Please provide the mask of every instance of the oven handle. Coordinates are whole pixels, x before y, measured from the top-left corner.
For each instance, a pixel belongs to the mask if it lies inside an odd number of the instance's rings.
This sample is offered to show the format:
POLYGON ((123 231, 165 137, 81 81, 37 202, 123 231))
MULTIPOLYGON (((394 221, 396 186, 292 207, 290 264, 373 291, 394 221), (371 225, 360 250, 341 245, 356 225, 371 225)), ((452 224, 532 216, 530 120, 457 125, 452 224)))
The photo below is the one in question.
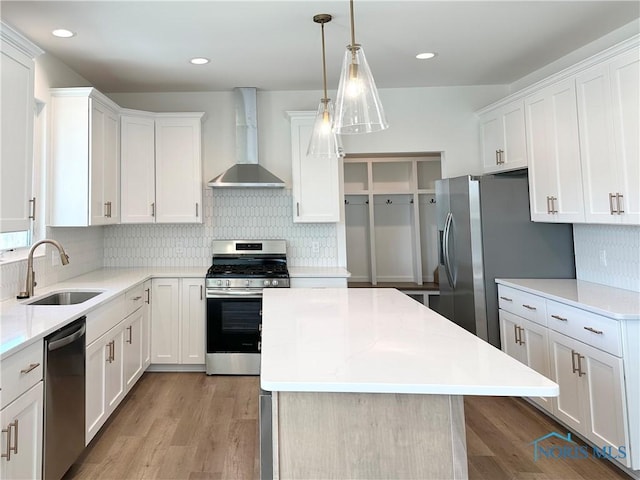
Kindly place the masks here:
POLYGON ((228 298, 232 297, 253 298, 262 298, 262 292, 242 291, 229 291, 211 290, 207 290, 206 294, 206 298, 228 298))

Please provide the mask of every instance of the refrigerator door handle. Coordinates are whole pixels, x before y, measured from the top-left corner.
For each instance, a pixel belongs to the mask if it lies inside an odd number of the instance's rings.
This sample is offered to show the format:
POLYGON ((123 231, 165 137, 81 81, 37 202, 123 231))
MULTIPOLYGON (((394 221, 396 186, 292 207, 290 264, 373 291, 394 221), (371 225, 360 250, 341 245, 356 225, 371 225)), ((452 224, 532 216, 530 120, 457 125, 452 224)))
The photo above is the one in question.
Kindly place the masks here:
POLYGON ((449 283, 452 288, 455 286, 450 263, 450 252, 449 245, 451 225, 453 218, 452 213, 448 211, 445 223, 443 235, 443 257, 445 270, 447 277, 449 283))

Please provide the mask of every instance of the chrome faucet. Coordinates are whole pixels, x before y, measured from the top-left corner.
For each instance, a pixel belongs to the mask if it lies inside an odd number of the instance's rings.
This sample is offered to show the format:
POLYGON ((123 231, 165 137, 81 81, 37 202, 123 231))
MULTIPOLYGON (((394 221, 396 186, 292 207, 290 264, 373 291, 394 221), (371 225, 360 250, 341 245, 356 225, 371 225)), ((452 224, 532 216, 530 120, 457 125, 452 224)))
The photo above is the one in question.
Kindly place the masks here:
POLYGON ((35 278, 35 273, 33 269, 33 257, 35 249, 42 244, 48 243, 53 245, 58 249, 62 265, 67 265, 69 262, 69 258, 61 244, 57 241, 52 239, 44 239, 37 242, 30 248, 27 263, 27 270, 25 291, 20 292, 17 298, 20 299, 30 298, 33 294, 36 283, 35 278))

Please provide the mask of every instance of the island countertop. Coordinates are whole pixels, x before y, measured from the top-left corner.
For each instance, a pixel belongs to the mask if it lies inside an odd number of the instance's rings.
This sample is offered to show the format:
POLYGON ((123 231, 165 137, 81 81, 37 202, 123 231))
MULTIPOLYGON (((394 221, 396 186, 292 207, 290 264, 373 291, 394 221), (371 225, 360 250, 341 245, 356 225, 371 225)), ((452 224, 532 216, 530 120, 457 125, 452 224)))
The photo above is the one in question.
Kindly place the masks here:
POLYGON ((261 367, 261 388, 272 391, 307 392, 338 392, 514 396, 558 396, 559 386, 555 383, 395 289, 350 289, 338 288, 300 289, 265 289, 263 293, 263 321, 261 367))

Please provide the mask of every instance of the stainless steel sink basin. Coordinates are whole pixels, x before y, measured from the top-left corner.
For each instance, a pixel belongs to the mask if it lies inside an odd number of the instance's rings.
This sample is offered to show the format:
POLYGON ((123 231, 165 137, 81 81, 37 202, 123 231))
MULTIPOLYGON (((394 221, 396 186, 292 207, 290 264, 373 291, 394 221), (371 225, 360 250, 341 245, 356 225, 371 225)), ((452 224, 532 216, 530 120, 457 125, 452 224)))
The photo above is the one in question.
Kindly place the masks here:
POLYGON ((73 305, 82 303, 102 293, 99 291, 63 291, 61 292, 56 292, 46 296, 30 302, 26 302, 25 304, 35 306, 73 305))

